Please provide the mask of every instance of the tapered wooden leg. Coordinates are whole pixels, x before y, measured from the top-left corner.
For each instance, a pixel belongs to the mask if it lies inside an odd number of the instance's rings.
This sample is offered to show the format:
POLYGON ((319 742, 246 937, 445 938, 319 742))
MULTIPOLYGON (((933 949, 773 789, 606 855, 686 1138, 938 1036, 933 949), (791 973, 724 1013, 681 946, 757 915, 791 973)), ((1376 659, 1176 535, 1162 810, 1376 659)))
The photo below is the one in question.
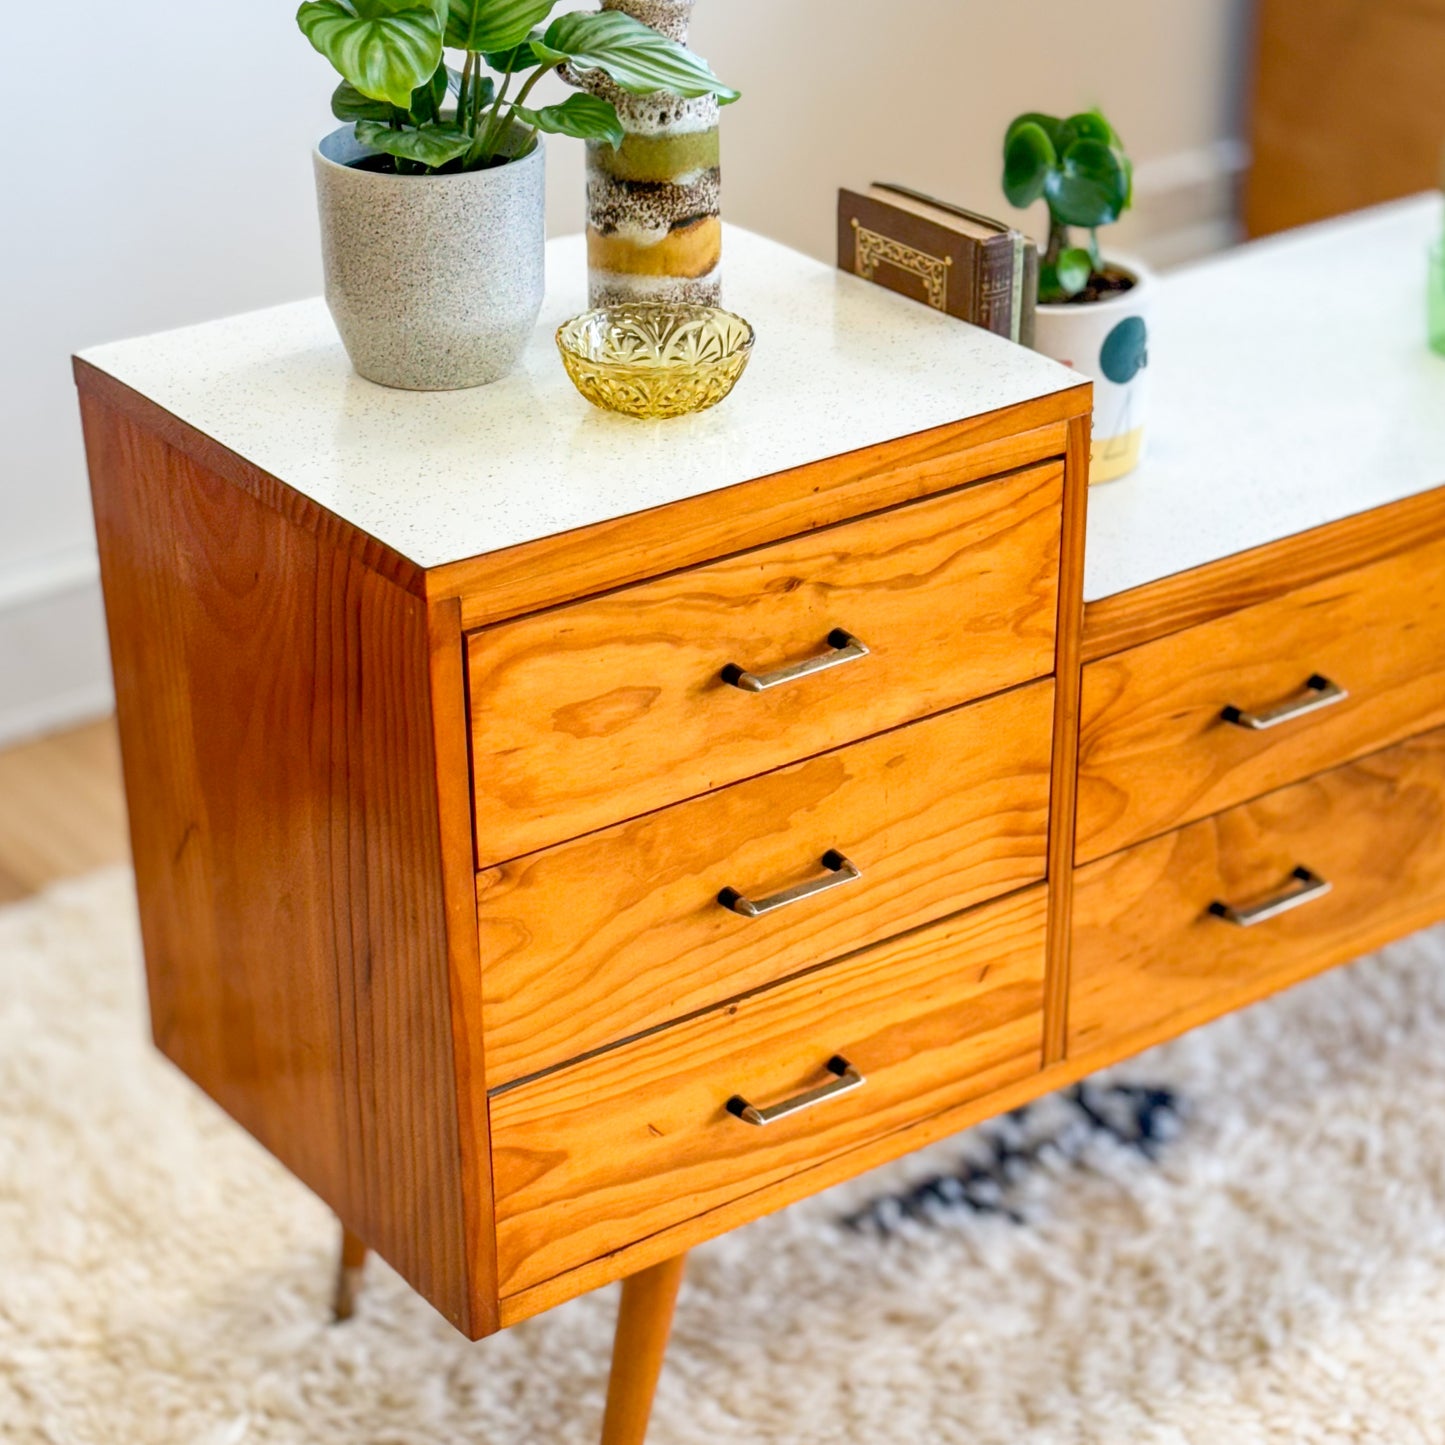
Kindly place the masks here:
POLYGON ((643 1445, 672 1324, 675 1303, 683 1273, 686 1256, 682 1254, 624 1280, 617 1323, 601 1445, 643 1445))
POLYGON ((333 1318, 337 1323, 353 1317, 357 1299, 361 1291, 368 1248, 362 1240, 343 1227, 333 1302, 333 1318))

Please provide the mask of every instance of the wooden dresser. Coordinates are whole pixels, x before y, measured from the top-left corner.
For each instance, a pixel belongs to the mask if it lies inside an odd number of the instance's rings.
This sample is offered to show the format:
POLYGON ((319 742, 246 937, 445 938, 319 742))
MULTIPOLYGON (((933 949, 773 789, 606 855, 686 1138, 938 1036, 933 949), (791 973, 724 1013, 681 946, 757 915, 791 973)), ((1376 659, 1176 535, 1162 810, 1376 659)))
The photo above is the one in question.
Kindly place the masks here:
MULTIPOLYGON (((88 352, 78 363, 114 661, 155 1037, 166 1053, 333 1207, 348 1231, 347 1265, 374 1247, 461 1330, 476 1338, 613 1279, 626 1278, 604 1440, 641 1441, 687 1248, 1445 913, 1445 490, 1445 363, 1387 338, 1401 318, 1379 300, 1356 340, 1391 351, 1363 399, 1321 378, 1302 417, 1264 396, 1290 352, 1307 365, 1319 340, 1282 325, 1236 372, 1194 314, 1200 304, 1234 341, 1274 285, 1269 247, 1169 284, 1154 353, 1177 373, 1163 391, 1155 462, 1096 494, 1085 562, 1089 388, 1049 362, 742 232, 729 233, 729 301, 760 328, 754 367, 726 406, 688 422, 642 425, 592 412, 566 386, 547 326, 580 308, 585 269, 578 242, 553 242, 545 319, 523 373, 484 391, 428 397, 386 392, 353 378, 316 301, 88 352), (1214 345, 1216 393, 1177 384, 1186 355, 1207 383, 1214 345)), ((1423 235, 1424 205, 1374 221, 1423 235)), ((1332 232, 1298 244, 1339 252, 1332 232)))

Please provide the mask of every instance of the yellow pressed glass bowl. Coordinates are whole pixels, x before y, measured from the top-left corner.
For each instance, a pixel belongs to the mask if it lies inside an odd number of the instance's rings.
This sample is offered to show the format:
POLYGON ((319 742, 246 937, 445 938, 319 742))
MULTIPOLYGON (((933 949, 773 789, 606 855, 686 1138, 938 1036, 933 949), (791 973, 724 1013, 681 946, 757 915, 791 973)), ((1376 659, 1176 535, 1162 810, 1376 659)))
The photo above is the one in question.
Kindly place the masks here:
POLYGON ((669 418, 702 411, 725 399, 747 366, 754 340, 753 328, 743 318, 719 308, 681 303, 623 303, 585 312, 560 326, 555 338, 567 373, 582 396, 597 406, 641 419, 669 418))

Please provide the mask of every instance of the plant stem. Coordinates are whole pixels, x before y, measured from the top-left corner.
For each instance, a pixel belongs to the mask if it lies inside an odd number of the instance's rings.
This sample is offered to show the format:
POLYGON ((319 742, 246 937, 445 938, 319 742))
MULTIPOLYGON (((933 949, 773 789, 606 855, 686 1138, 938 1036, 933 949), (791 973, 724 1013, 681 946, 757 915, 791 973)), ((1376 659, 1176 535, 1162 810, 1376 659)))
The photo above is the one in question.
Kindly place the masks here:
POLYGON ((474 76, 474 67, 475 57, 472 52, 468 52, 465 60, 458 92, 456 115, 456 122, 459 129, 472 133, 468 128, 468 112, 474 76))
POLYGON ((517 106, 524 105, 533 88, 545 76, 551 73, 555 67, 549 66, 540 66, 526 82, 513 105, 513 110, 517 106))
POLYGON ((471 108, 472 112, 469 132, 475 139, 479 129, 483 108, 482 96, 483 92, 481 70, 482 62, 480 55, 475 55, 476 72, 471 99, 471 108))
MULTIPOLYGON (((533 89, 540 80, 556 67, 540 66, 526 81, 516 99, 509 108, 505 118, 501 114, 501 105, 505 97, 505 87, 498 99, 493 129, 489 136, 492 153, 499 147, 513 120, 517 108, 524 105, 533 89)), ((534 128, 529 134, 528 139, 536 133, 534 128)))
POLYGON ((1048 243, 1044 261, 1050 264, 1057 265, 1060 256, 1064 250, 1069 248, 1070 237, 1067 226, 1056 219, 1051 212, 1048 243))
POLYGON ((494 134, 499 128, 498 122, 502 106, 505 102, 513 75, 510 63, 488 112, 485 128, 478 126, 473 132, 473 144, 467 155, 464 168, 470 169, 484 159, 490 159, 495 152, 494 134))

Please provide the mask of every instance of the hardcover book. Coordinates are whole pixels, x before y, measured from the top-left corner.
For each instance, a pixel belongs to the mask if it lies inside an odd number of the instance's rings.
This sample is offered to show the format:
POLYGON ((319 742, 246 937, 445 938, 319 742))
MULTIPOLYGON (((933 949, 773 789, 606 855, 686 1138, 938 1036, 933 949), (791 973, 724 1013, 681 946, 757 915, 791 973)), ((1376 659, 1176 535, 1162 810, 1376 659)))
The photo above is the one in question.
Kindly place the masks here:
POLYGON ((1032 346, 1038 279, 1038 248, 1022 232, 996 220, 892 183, 875 183, 862 193, 840 188, 838 210, 838 267, 1022 344, 1032 346))

